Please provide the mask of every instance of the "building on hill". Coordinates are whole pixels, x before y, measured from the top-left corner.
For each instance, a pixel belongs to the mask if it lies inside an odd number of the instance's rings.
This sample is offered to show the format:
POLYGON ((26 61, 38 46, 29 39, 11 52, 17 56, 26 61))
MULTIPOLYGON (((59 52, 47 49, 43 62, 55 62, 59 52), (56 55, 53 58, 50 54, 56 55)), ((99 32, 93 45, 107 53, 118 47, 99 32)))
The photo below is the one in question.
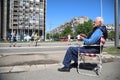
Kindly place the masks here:
POLYGON ((70 26, 73 28, 74 31, 74 27, 80 24, 84 24, 83 23, 88 21, 90 19, 86 16, 81 16, 79 17, 74 17, 74 18, 67 22, 66 22, 58 27, 50 31, 50 34, 59 33, 61 33, 64 29, 65 27, 70 26))
MULTIPOLYGON (((75 17, 69 21, 67 22, 66 22, 58 27, 50 31, 50 34, 60 33, 66 28, 64 27, 71 26, 72 28, 73 31, 75 29, 73 28, 80 24, 84 24, 83 23, 88 21, 90 19, 86 16, 81 16, 79 17, 75 17)), ((114 24, 105 24, 106 28, 107 28, 108 32, 116 30, 115 29, 114 24)))

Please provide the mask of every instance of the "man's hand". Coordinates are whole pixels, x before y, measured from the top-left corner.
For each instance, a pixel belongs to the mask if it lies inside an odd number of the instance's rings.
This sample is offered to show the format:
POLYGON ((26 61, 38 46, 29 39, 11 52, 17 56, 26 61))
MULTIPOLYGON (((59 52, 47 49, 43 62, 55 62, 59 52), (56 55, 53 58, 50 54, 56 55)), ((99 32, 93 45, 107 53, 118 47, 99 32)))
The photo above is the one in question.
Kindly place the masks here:
POLYGON ((81 37, 87 38, 85 37, 87 37, 86 34, 81 33, 80 36, 81 37))

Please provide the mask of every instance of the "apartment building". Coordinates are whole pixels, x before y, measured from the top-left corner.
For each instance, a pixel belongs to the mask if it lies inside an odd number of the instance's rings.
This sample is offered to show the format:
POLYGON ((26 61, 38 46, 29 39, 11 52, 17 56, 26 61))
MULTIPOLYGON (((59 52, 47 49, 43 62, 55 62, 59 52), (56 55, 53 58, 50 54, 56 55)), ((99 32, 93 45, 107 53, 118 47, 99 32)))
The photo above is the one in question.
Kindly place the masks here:
MULTIPOLYGON (((1 24, 0 30, 1 28, 0 38, 2 38, 6 40, 8 35, 15 30, 16 30, 18 35, 20 36, 25 34, 30 35, 31 35, 33 31, 34 31, 38 32, 39 36, 45 36, 45 32, 46 20, 46 0, 1 0, 0 2, 1 6, 0 10, 1 10, 3 11, 3 13, 0 11, 1 13, 0 14, 1 14, 0 19, 2 19, 3 19, 3 23, 2 20, 1 21, 0 26, 1 24)), ((45 40, 45 37, 44 38, 45 40)))
POLYGON ((107 24, 105 25, 109 33, 111 31, 115 31, 115 28, 114 24, 107 24))

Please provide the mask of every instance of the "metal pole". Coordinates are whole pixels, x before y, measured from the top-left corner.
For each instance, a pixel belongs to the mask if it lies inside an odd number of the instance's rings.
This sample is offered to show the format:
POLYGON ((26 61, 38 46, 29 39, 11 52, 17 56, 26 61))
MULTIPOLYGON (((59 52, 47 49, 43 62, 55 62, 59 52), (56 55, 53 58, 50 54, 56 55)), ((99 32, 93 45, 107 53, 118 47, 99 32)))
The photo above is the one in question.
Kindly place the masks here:
POLYGON ((40 32, 40 24, 41 26, 40 21, 40 0, 39 2, 39 20, 38 18, 39 22, 38 31, 39 37, 41 35, 40 32))
MULTIPOLYGON (((45 21, 42 21, 42 26, 43 26, 42 29, 42 36, 44 36, 44 40, 45 40, 45 36, 44 31, 45 25, 43 25, 43 23, 45 21)), ((44 1, 46 0, 43 0, 42 5, 43 3, 43 12, 45 11, 44 7, 45 8, 44 6, 44 1)))
POLYGON ((28 26, 29 24, 28 29, 28 34, 30 37, 30 0, 29 2, 29 19, 28 26))
POLYGON ((102 16, 102 0, 100 0, 100 4, 101 10, 101 18, 102 16))
POLYGON ((119 17, 118 14, 118 0, 115 0, 115 8, 114 6, 115 10, 115 47, 118 47, 119 45, 119 25, 117 24, 119 24, 118 20, 119 22, 118 17, 119 17))
POLYGON ((12 0, 11 5, 11 22, 12 32, 13 34, 13 7, 14 1, 12 0))
POLYGON ((47 0, 44 0, 44 31, 45 29, 44 36, 45 34, 44 38, 46 41, 46 12, 47 14, 46 10, 47 12, 47 6, 46 8, 47 4, 47 0))
MULTIPOLYGON (((0 40, 2 38, 2 34, 1 25, 2 24, 1 22, 2 18, 1 20, 2 15, 1 17, 2 12, 1 11, 2 11, 1 8, 3 7, 0 6, 0 36, 0 40)), ((1 6, 2 5, 2 1, 0 1, 0 4, 1 6)))

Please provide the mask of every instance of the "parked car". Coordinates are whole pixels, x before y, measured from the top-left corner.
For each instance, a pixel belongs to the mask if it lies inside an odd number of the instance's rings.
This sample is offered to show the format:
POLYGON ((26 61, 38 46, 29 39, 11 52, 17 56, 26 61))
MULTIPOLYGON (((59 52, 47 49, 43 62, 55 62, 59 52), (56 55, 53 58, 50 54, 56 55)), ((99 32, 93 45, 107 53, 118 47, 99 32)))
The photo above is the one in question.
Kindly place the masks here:
POLYGON ((63 37, 58 40, 60 41, 68 41, 67 37, 63 37))

